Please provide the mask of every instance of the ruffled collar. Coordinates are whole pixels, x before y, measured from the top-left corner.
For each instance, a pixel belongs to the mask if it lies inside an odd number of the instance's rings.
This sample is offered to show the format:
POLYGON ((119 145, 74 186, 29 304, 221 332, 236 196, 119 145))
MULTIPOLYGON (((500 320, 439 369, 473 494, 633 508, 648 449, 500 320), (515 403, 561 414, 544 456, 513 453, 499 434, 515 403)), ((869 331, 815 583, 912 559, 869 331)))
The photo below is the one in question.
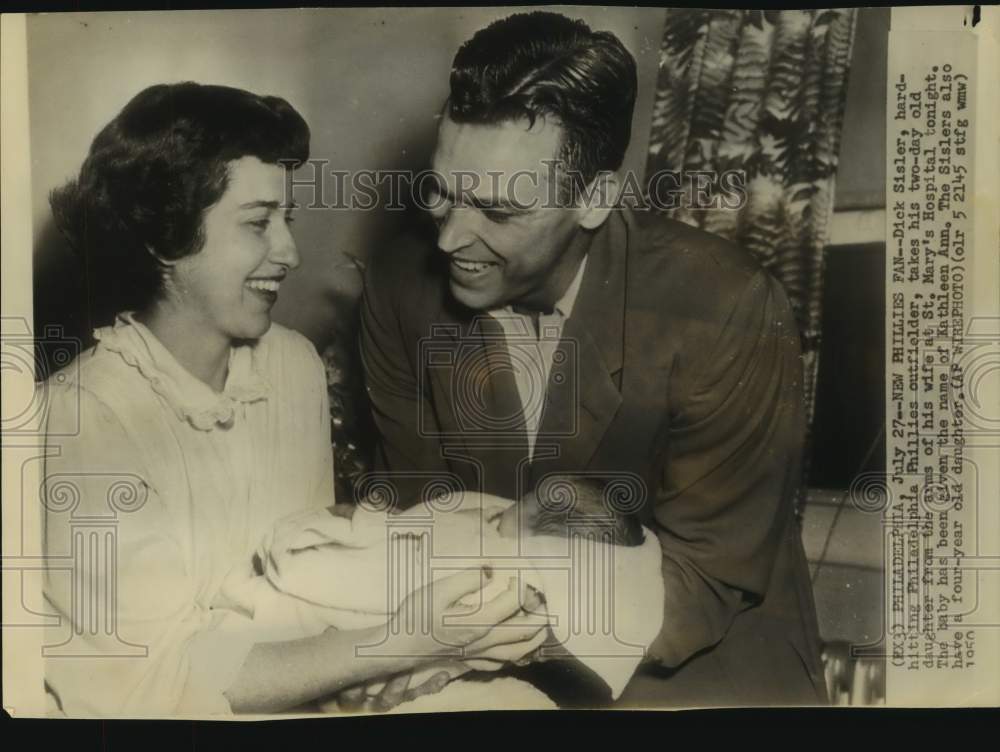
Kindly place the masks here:
POLYGON ((126 363, 138 370, 154 390, 177 415, 180 420, 189 422, 197 430, 210 431, 217 425, 227 427, 233 424, 238 403, 250 403, 267 398, 270 391, 270 383, 260 374, 255 345, 239 345, 230 347, 227 379, 223 391, 219 394, 186 370, 163 345, 149 329, 135 319, 131 312, 119 314, 113 326, 98 328, 93 334, 103 347, 120 355, 126 363))

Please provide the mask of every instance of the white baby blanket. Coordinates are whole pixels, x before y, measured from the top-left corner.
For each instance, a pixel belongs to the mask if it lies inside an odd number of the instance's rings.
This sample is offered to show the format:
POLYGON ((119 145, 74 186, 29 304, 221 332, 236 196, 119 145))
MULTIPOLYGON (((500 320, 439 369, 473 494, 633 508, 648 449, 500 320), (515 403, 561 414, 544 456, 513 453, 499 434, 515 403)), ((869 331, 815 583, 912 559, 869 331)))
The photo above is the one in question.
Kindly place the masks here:
MULTIPOLYGON (((511 578, 540 592, 546 600, 538 617, 546 622, 561 645, 606 682, 614 698, 619 696, 662 626, 664 602, 660 548, 656 536, 647 530, 642 546, 626 547, 586 539, 538 536, 505 539, 497 530, 497 518, 513 502, 471 492, 455 500, 448 511, 421 504, 401 514, 388 514, 359 506, 350 520, 320 509, 280 521, 258 551, 265 575, 226 593, 264 628, 271 630, 269 639, 290 639, 327 628, 352 629, 383 625, 405 597, 421 584, 472 567, 490 567, 493 576, 482 590, 463 599, 467 603, 487 602, 511 585, 511 578)), ((517 661, 546 639, 546 630, 541 630, 536 641, 503 658, 517 661)), ((440 670, 432 667, 410 681, 414 687, 440 670)), ((499 663, 481 661, 474 668, 499 668, 499 663)), ((461 672, 452 661, 444 667, 455 677, 461 672)))

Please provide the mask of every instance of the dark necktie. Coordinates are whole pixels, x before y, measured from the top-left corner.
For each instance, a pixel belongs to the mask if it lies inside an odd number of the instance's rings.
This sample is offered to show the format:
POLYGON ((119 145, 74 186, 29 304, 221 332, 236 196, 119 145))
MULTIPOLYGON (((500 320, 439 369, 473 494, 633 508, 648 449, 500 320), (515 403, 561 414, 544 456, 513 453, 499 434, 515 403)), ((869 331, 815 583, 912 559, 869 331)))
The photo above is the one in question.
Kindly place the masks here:
POLYGON ((517 498, 518 489, 518 465, 528 456, 528 446, 522 406, 503 329, 499 323, 490 316, 481 316, 479 320, 479 330, 482 337, 482 355, 484 359, 479 368, 486 377, 483 389, 484 406, 487 414, 483 423, 486 430, 481 454, 486 464, 483 490, 508 498, 517 498))
POLYGON ((513 312, 527 317, 530 319, 536 339, 540 336, 540 330, 539 319, 540 315, 551 315, 555 310, 551 308, 545 310, 541 310, 537 308, 530 308, 512 304, 511 308, 513 312))

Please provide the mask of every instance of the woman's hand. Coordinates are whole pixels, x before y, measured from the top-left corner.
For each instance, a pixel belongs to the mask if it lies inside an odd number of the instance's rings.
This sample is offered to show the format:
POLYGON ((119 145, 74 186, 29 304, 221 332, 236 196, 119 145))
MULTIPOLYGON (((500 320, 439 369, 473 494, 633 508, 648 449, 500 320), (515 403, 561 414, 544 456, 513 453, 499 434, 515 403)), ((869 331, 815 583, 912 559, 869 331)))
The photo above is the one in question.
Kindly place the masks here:
MULTIPOLYGON (((430 583, 410 594, 401 604, 388 623, 388 635, 391 640, 399 640, 399 648, 411 648, 417 655, 431 659, 446 656, 464 656, 464 648, 489 636, 496 625, 507 622, 522 611, 517 591, 511 587, 490 601, 472 606, 458 603, 465 596, 480 591, 492 575, 485 569, 470 569, 430 583)), ((509 642, 526 631, 514 629, 506 634, 501 642, 509 642)), ((512 622, 512 627, 521 625, 512 622)))
MULTIPOLYGON (((496 670, 508 663, 519 663, 527 655, 535 652, 549 633, 547 618, 544 609, 544 600, 533 588, 524 586, 519 611, 514 615, 491 630, 485 636, 466 647, 464 662, 473 670, 496 670)), ((518 593, 518 580, 512 577, 509 592, 518 593)))
POLYGON ((467 606, 452 607, 449 612, 462 614, 468 608, 469 619, 475 619, 475 629, 480 636, 464 645, 460 650, 446 650, 452 663, 464 666, 465 670, 482 671, 495 671, 507 664, 519 661, 528 654, 535 652, 550 633, 543 600, 535 590, 520 583, 517 578, 511 578, 508 589, 493 600, 479 606, 467 606), (497 613, 502 614, 510 609, 510 604, 517 604, 514 612, 509 616, 493 623, 497 613))
POLYGON ((378 712, 387 712, 400 704, 428 694, 435 694, 441 691, 453 677, 447 671, 442 671, 415 688, 408 687, 413 673, 407 672, 400 674, 386 682, 380 692, 374 696, 369 695, 369 685, 360 685, 342 691, 337 699, 337 709, 343 712, 357 712, 361 711, 378 712))
MULTIPOLYGON (((516 581, 512 580, 510 587, 491 601, 473 606, 458 603, 464 596, 480 591, 491 574, 479 568, 455 574, 424 586, 407 597, 390 620, 387 633, 400 649, 416 651, 415 667, 427 660, 440 661, 452 660, 465 664, 467 669, 482 668, 476 661, 494 661, 498 668, 506 662, 527 652, 546 622, 536 614, 527 612, 540 606, 540 599, 527 597, 522 604, 516 581)), ((339 693, 338 704, 342 710, 366 710, 382 712, 422 695, 439 692, 456 673, 443 671, 414 689, 409 687, 412 672, 408 671, 391 678, 375 698, 368 697, 366 685, 359 685, 339 693)))

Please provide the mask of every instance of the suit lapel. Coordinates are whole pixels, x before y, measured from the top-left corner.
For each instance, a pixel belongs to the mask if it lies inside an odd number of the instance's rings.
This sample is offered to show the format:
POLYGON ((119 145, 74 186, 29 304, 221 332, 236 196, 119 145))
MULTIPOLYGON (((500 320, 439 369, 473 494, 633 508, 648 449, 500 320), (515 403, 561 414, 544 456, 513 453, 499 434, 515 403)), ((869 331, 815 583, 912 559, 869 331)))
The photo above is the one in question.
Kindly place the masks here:
POLYGON ((441 451, 453 472, 457 473, 470 488, 478 488, 479 476, 469 462, 461 459, 472 457, 471 437, 455 402, 456 388, 455 375, 467 355, 472 321, 454 315, 447 306, 442 306, 428 320, 428 329, 423 338, 418 356, 417 368, 425 374, 428 380, 439 436, 427 436, 427 440, 439 442, 441 451))
POLYGON ((622 396, 614 378, 622 369, 624 334, 626 265, 628 232, 624 220, 616 211, 592 237, 583 281, 572 314, 566 323, 549 378, 546 405, 536 447, 536 479, 540 472, 553 470, 580 471, 587 467, 622 402, 622 396), (558 447, 558 456, 546 461, 539 449, 545 445, 558 447))

